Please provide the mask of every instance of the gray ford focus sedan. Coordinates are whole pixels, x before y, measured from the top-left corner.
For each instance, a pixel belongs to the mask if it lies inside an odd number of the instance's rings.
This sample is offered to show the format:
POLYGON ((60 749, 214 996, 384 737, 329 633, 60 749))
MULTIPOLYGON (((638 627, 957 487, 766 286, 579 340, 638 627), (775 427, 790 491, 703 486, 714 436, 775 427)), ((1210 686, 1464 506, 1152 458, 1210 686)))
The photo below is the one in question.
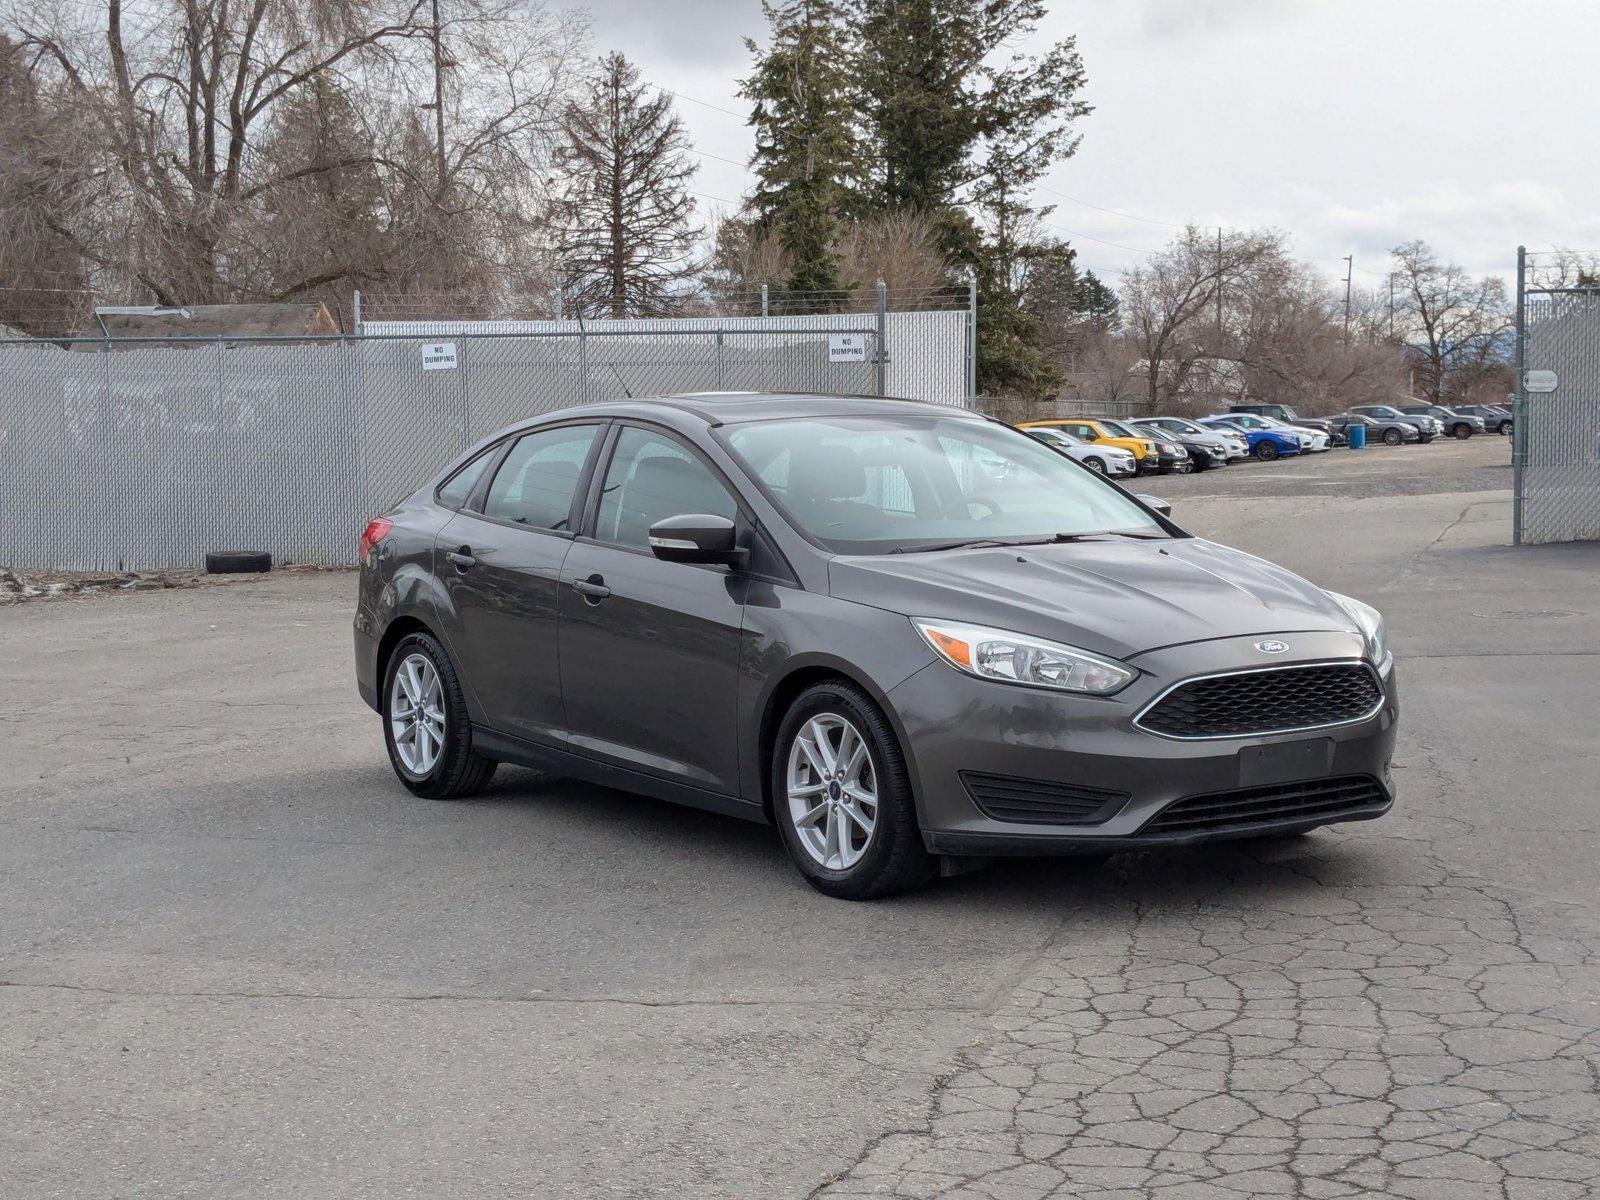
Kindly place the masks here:
POLYGON ((1265 561, 1188 534, 1161 509, 1013 430, 967 411, 903 400, 756 394, 709 394, 585 406, 528 420, 479 444, 363 531, 355 641, 358 690, 379 714, 394 772, 413 794, 446 800, 482 789, 500 762, 521 764, 775 825, 798 870, 821 892, 853 900, 885 895, 990 856, 1106 852, 1232 837, 1281 836, 1388 811, 1399 696, 1381 615, 1265 561))

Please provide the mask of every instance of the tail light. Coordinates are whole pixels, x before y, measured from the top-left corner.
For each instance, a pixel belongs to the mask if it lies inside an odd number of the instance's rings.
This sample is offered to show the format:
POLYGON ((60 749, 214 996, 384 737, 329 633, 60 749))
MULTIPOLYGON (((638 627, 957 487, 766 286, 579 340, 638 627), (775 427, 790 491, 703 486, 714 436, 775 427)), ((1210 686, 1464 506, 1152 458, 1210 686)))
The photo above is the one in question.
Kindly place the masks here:
POLYGON ((386 537, 392 528, 392 522, 380 517, 375 517, 368 522, 360 537, 358 545, 358 557, 361 564, 366 565, 369 560, 371 550, 386 537))

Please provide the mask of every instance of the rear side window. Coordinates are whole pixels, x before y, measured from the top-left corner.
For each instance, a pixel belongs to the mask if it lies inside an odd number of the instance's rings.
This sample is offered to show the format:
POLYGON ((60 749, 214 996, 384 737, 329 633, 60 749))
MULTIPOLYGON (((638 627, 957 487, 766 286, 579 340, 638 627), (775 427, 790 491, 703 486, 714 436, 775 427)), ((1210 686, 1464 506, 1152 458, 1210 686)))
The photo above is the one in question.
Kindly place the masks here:
POLYGON ((648 550, 648 530, 656 523, 671 516, 709 514, 734 519, 738 510, 732 496, 706 465, 671 437, 636 427, 626 427, 620 432, 604 481, 595 534, 599 541, 648 550))
POLYGON ((473 459, 461 468, 438 490, 437 497, 440 504, 453 508, 459 508, 465 504, 494 454, 495 450, 491 449, 473 459))
POLYGON ((566 426, 524 435, 511 449, 492 481, 484 506, 485 516, 534 528, 555 531, 568 531, 572 503, 578 480, 598 428, 594 425, 566 426))

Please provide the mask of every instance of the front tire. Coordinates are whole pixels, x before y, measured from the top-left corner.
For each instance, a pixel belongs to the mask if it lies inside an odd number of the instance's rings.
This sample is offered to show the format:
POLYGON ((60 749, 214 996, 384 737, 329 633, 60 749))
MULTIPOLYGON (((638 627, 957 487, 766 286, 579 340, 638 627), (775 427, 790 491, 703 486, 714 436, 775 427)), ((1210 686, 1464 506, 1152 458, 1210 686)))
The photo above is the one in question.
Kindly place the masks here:
POLYGON ((868 900, 916 887, 933 877, 937 865, 923 844, 904 757, 894 731, 871 697, 858 686, 843 680, 830 680, 805 689, 785 714, 775 738, 770 782, 774 819, 790 857, 812 888, 839 899, 868 900))
POLYGON ((1253 453, 1260 461, 1273 461, 1279 457, 1280 452, 1276 444, 1266 440, 1261 440, 1255 447, 1253 453))
POLYGON ((1391 446, 1396 446, 1401 444, 1404 440, 1404 436, 1401 430, 1394 428, 1390 428, 1385 430, 1382 436, 1384 443, 1391 446))
POLYGON ((1097 457, 1090 457, 1084 460, 1084 465, 1097 474, 1104 475, 1107 473, 1107 467, 1104 461, 1097 457))
POLYGON ((1452 427, 1452 436, 1459 440, 1465 440, 1471 437, 1473 432, 1470 426, 1464 423, 1460 423, 1452 427))
POLYGON ((469 796, 483 789, 493 775, 498 763, 477 754, 472 747, 471 724, 455 668, 441 644, 428 633, 407 634, 395 647, 386 666, 382 696, 385 740, 392 766, 401 783, 415 795, 432 799, 451 799, 469 796))

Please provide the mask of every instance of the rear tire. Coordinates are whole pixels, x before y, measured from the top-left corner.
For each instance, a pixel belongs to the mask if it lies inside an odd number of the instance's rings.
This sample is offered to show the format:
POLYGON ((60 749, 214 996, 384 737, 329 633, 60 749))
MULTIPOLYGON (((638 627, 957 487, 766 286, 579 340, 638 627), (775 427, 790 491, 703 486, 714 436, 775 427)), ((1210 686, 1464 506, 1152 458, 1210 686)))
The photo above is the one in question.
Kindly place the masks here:
POLYGON ((1276 444, 1266 440, 1259 441, 1252 452, 1261 461, 1273 461, 1280 457, 1280 452, 1276 444))
POLYGON ((873 899, 917 887, 935 876, 938 864, 924 846, 903 753, 891 725, 867 692, 845 680, 829 680, 806 689, 792 704, 779 726, 773 748, 770 785, 774 818, 793 863, 811 886, 827 896, 850 900, 873 899), (870 818, 865 829, 860 817, 870 818))
POLYGON ((1471 437, 1473 432, 1470 426, 1463 423, 1459 423, 1452 427, 1452 436, 1459 440, 1465 440, 1471 437))
POLYGON ((385 741, 393 769, 403 786, 417 796, 439 800, 466 797, 481 791, 495 773, 497 761, 479 756, 472 748, 472 729, 457 673, 442 645, 432 635, 418 631, 401 639, 388 658, 382 690, 385 741))
POLYGON ((1385 430, 1382 435, 1382 439, 1386 445, 1395 446, 1402 444, 1403 440, 1403 434, 1401 430, 1394 428, 1390 428, 1385 430))

